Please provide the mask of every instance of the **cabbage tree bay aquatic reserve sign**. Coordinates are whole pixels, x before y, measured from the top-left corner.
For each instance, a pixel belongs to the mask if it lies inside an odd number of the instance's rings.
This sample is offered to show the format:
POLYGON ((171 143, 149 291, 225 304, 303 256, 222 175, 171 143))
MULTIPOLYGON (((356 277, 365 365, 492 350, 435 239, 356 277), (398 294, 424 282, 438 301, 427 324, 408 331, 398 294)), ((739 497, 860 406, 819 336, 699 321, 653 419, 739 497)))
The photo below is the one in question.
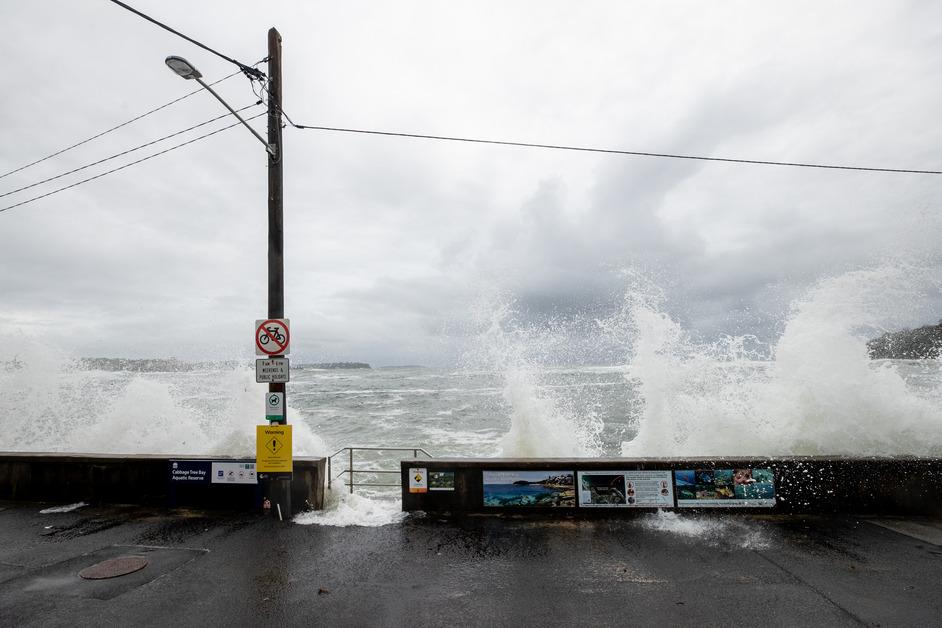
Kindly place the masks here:
POLYGON ((289 319, 256 319, 255 336, 256 354, 265 356, 288 355, 290 347, 289 319))
POLYGON ((776 501, 773 470, 766 468, 740 468, 738 469, 691 469, 674 471, 678 507, 693 507, 697 508, 710 507, 732 508, 743 507, 775 507, 776 501))
POLYGON ((169 460, 170 471, 169 478, 171 482, 188 483, 211 483, 211 461, 205 460, 169 460))
POLYGON ((288 358, 273 358, 269 359, 256 359, 256 379, 257 383, 286 383, 290 381, 290 367, 288 358))

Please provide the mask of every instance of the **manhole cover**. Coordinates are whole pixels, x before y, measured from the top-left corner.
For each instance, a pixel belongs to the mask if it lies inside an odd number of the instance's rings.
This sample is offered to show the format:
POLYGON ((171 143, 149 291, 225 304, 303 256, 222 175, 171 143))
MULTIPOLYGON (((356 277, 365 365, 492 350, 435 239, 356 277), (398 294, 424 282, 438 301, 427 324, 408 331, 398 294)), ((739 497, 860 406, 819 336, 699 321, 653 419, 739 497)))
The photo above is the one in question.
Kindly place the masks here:
POLYGON ((139 571, 148 565, 148 560, 141 556, 122 556, 106 560, 81 570, 78 575, 84 579, 94 580, 114 578, 130 574, 139 571))

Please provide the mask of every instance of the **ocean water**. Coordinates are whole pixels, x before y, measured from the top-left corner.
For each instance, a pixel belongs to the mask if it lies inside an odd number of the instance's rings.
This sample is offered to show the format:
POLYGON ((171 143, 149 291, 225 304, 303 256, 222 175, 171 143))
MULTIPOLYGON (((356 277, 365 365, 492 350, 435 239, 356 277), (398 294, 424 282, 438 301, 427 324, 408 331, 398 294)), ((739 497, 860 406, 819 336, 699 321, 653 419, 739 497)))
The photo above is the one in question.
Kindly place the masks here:
MULTIPOLYGON (((640 395, 644 386, 624 367, 548 367, 539 372, 539 383, 527 392, 540 402, 553 405, 555 416, 526 416, 531 440, 522 453, 516 446, 513 399, 522 392, 510 389, 505 374, 418 367, 345 370, 293 369, 289 392, 289 421, 296 426, 295 448, 297 455, 326 455, 346 446, 422 448, 436 456, 539 455, 545 445, 546 456, 587 455, 799 454, 846 453, 885 455, 929 455, 942 453, 939 422, 942 367, 937 361, 875 361, 865 367, 877 379, 897 377, 901 395, 898 407, 914 407, 925 412, 923 429, 910 429, 916 419, 903 415, 880 417, 881 407, 850 398, 847 403, 861 410, 841 432, 833 425, 815 426, 817 432, 831 438, 817 441, 784 424, 779 431, 781 438, 753 438, 748 427, 774 421, 775 415, 750 414, 733 395, 722 397, 730 406, 717 408, 711 416, 660 417, 678 428, 660 442, 654 439, 666 431, 661 424, 649 425, 649 410, 640 395), (864 432, 878 420, 881 439, 864 432), (581 442, 575 438, 580 428, 592 435, 581 442), (572 439, 568 450, 552 441, 572 439)), ((254 382, 254 371, 246 367, 205 367, 186 372, 137 372, 89 370, 67 360, 49 388, 27 367, 0 372, 3 429, 0 449, 8 451, 60 451, 254 455, 254 426, 263 419, 265 387, 254 382)), ((747 386, 776 386, 773 362, 736 365, 717 363, 710 366, 747 386)), ((789 398, 771 405, 776 414, 795 412, 791 419, 814 425, 815 415, 804 417, 789 398)), ((817 398, 805 396, 806 411, 826 419, 817 398)), ((715 395, 702 394, 700 403, 716 403, 715 395)), ((696 401, 685 397, 672 403, 690 406, 696 401)))
MULTIPOLYGON (((622 456, 839 454, 862 455, 942 455, 942 366, 938 360, 870 360, 865 341, 885 329, 897 329, 899 319, 938 287, 933 274, 892 267, 857 271, 825 279, 789 305, 778 338, 767 345, 748 335, 701 342, 665 311, 658 287, 642 281, 631 283, 616 314, 591 323, 600 342, 617 349, 609 364, 560 366, 558 356, 548 361, 545 350, 567 334, 564 326, 543 327, 519 323, 512 306, 489 307, 471 351, 455 366, 328 370, 297 366, 288 387, 288 416, 295 429, 295 455, 327 455, 347 446, 421 447, 435 456, 622 456)), ((254 455, 254 427, 263 421, 265 387, 255 382, 252 354, 234 364, 209 364, 182 371, 135 372, 97 368, 69 353, 19 336, 3 338, 0 360, 0 450, 254 455)), ((396 506, 334 490, 331 513, 306 517, 308 522, 339 524, 385 522, 396 518, 396 506)))

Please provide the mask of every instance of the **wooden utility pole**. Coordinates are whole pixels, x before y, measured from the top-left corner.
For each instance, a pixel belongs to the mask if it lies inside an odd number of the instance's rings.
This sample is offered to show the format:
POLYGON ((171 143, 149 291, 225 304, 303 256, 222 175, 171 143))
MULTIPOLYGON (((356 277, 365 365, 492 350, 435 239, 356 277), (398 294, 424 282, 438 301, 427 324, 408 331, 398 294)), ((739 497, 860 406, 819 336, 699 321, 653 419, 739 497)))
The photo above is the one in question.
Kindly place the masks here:
MULTIPOLYGON (((283 246, 283 157, 282 134, 282 39, 279 32, 273 27, 268 32, 268 143, 274 154, 269 154, 268 175, 268 319, 284 319, 284 269, 283 246)), ((270 479, 268 488, 273 510, 279 506, 282 518, 288 519, 292 516, 291 497, 291 478, 278 475, 270 479)), ((269 383, 269 392, 286 393, 286 383, 269 383)), ((285 393, 283 404, 285 411, 284 417, 280 424, 287 424, 287 397, 285 393)))

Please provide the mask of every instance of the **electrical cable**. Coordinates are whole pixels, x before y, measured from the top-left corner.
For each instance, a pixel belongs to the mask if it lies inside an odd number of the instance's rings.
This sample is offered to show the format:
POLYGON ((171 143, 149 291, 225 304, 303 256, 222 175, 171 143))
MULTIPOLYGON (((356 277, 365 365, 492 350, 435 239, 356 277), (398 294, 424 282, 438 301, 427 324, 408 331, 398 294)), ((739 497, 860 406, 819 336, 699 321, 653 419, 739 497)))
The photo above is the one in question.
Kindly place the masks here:
MULTIPOLYGON (((797 162, 713 157, 692 155, 623 150, 523 142, 422 134, 308 125, 296 124, 282 108, 278 106, 280 112, 292 127, 303 130, 315 130, 421 139, 494 145, 537 148, 583 152, 689 160, 743 164, 857 171, 914 174, 942 175, 942 171, 932 170, 871 167, 797 162)), ((270 97, 265 80, 259 80, 261 91, 270 97)), ((254 88, 253 79, 253 93, 261 98, 254 88)))
MULTIPOLYGON (((55 152, 47 156, 5 173, 0 175, 0 179, 21 171, 64 153, 101 137, 172 105, 198 93, 204 91, 201 87, 180 97, 137 116, 127 121, 110 128, 84 140, 55 152)), ((209 84, 211 87, 241 73, 241 71, 237 71, 209 84)))
MULTIPOLYGON (((0 198, 8 196, 43 184, 89 168, 136 151, 141 149, 193 130, 224 118, 228 118, 231 114, 227 113, 214 118, 165 136, 134 147, 85 165, 22 187, 5 193, 0 193, 0 198)), ((262 103, 259 101, 241 108, 235 111, 240 112, 262 103)))
POLYGON ((260 78, 266 75, 255 67, 249 66, 240 62, 217 51, 200 42, 189 37, 149 16, 118 0, 110 0, 115 4, 170 32, 239 67, 241 71, 250 77, 260 78))
MULTIPOLYGON (((241 125, 241 122, 237 122, 173 146, 166 149, 121 166, 46 193, 0 209, 1 213, 75 187, 148 160, 193 143, 224 131, 241 125)), ((246 120, 253 120, 267 114, 263 112, 249 118, 246 120)))
POLYGON ((408 133, 296 124, 285 114, 286 119, 295 128, 305 130, 314 130, 434 140, 483 144, 597 153, 690 160, 744 164, 780 166, 807 168, 875 172, 919 174, 942 175, 942 171, 930 170, 871 167, 763 160, 713 157, 692 155, 648 152, 548 144, 483 139, 408 133))

